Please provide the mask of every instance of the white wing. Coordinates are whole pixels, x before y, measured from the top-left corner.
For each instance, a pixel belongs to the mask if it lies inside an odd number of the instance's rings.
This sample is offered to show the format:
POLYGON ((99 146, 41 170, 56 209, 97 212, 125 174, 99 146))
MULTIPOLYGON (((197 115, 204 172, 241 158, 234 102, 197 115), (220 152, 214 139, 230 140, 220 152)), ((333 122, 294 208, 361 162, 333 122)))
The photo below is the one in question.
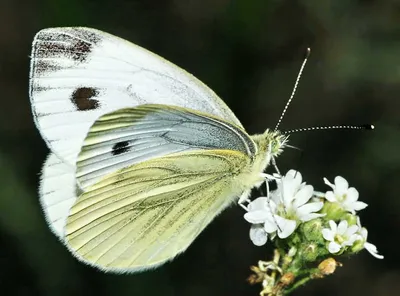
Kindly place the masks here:
POLYGON ((77 198, 77 189, 75 175, 75 170, 61 161, 55 154, 50 153, 43 167, 39 191, 40 195, 40 202, 46 218, 51 230, 62 240, 64 239, 66 221, 70 210, 77 198))
POLYGON ((89 128, 97 118, 103 114, 119 109, 149 103, 167 104, 189 108, 212 114, 240 126, 240 122, 226 105, 205 85, 193 76, 173 64, 142 48, 117 37, 94 29, 78 27, 74 28, 53 28, 42 30, 35 36, 32 48, 30 82, 30 93, 33 112, 37 126, 49 147, 58 156, 74 166, 82 143, 89 128))

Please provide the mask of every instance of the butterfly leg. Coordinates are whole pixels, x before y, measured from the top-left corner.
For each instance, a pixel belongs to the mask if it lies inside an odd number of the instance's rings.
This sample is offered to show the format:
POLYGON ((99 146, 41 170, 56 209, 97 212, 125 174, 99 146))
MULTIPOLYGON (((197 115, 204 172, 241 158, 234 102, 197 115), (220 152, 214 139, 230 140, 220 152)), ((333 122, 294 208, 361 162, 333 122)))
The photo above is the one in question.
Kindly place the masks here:
POLYGON ((238 204, 240 206, 245 210, 248 211, 248 208, 246 204, 245 206, 245 202, 249 203, 252 201, 249 198, 250 191, 245 191, 239 199, 238 204))
POLYGON ((269 175, 269 178, 266 178, 265 187, 266 185, 267 199, 268 207, 272 215, 271 215, 273 220, 279 231, 282 231, 275 217, 274 212, 272 209, 270 202, 271 201, 270 196, 269 181, 276 180, 274 181, 280 180, 281 176, 279 175, 280 176, 269 175))
POLYGON ((278 175, 279 174, 281 177, 281 174, 277 166, 276 161, 274 156, 273 158, 272 156, 271 161, 278 175))
MULTIPOLYGON (((251 201, 250 197, 249 199, 250 191, 245 191, 239 199, 238 204, 240 206, 247 211, 248 211, 248 208, 246 204, 245 206, 245 202, 250 203, 251 201)), ((262 173, 261 172, 260 178, 265 180, 265 182, 268 182, 276 180, 276 179, 273 175, 262 173)), ((269 192, 268 190, 267 193, 269 192)))

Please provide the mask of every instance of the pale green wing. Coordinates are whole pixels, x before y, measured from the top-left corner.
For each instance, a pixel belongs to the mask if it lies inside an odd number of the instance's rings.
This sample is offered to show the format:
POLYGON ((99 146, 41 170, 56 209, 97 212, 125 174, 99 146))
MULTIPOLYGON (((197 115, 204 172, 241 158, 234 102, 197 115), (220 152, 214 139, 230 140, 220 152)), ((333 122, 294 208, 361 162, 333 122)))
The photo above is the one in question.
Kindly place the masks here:
POLYGON ((106 271, 125 272, 134 272, 155 267, 171 259, 185 250, 214 217, 247 188, 240 181, 239 175, 251 165, 251 158, 239 151, 219 150, 201 150, 203 151, 184 152, 150 160, 121 169, 98 182, 81 195, 73 206, 67 220, 65 241, 72 252, 81 260, 106 271))
POLYGON ((143 105, 133 108, 126 108, 101 116, 90 129, 78 158, 77 167, 77 176, 79 183, 83 190, 92 185, 106 175, 124 167, 153 158, 179 152, 203 149, 227 149, 241 152, 252 157, 256 152, 257 148, 250 136, 240 127, 219 118, 193 110, 166 105, 143 105))

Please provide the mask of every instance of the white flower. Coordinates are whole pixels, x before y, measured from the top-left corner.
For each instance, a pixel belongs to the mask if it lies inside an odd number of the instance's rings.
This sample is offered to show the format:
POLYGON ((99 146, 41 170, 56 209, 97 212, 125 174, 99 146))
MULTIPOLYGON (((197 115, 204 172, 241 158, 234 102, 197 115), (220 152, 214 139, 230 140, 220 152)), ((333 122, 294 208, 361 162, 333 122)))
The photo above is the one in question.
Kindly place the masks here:
MULTIPOLYGON (((301 173, 291 170, 280 180, 276 180, 279 188, 270 194, 270 200, 266 197, 259 197, 248 205, 248 212, 243 216, 247 221, 253 224, 263 224, 265 232, 273 237, 276 233, 280 238, 286 238, 292 234, 296 228, 299 222, 305 222, 322 216, 324 215, 315 213, 323 207, 323 202, 319 201, 309 202, 313 195, 313 187, 302 182, 301 173)), ((263 243, 265 239, 261 233, 260 226, 253 226, 250 235, 253 242, 263 243)))
POLYGON ((278 236, 278 237, 283 239, 288 237, 293 233, 297 226, 297 224, 295 220, 293 220, 287 219, 278 215, 274 215, 273 219, 271 215, 271 218, 266 220, 264 226, 265 231, 273 236, 276 232, 278 236))
POLYGON ((377 259, 382 259, 385 257, 382 255, 378 254, 377 248, 375 245, 368 242, 367 241, 368 232, 366 228, 361 226, 360 219, 361 218, 357 217, 357 224, 359 228, 358 235, 359 233, 359 239, 363 241, 364 245, 363 245, 366 250, 377 259))
POLYGON ((336 176, 334 182, 335 184, 330 183, 325 177, 324 182, 334 190, 332 191, 326 191, 325 197, 328 201, 333 203, 336 202, 340 204, 343 209, 353 214, 357 211, 361 210, 367 207, 366 203, 358 201, 359 195, 358 191, 353 187, 349 187, 348 183, 342 176, 336 176))
POLYGON ((250 237, 254 244, 259 246, 265 244, 269 233, 272 239, 275 235, 277 231, 280 238, 285 238, 289 236, 293 232, 296 227, 296 222, 285 219, 275 214, 276 210, 276 206, 274 201, 265 197, 260 197, 249 203, 248 208, 248 212, 243 216, 247 221, 253 224, 250 230, 250 237), (263 227, 263 231, 259 228, 263 227))
POLYGON ((322 229, 322 234, 325 240, 329 241, 328 249, 330 253, 334 254, 339 252, 343 248, 353 245, 355 241, 359 239, 359 235, 357 233, 359 226, 355 225, 348 226, 348 222, 345 220, 340 221, 338 225, 332 220, 329 221, 330 229, 326 228, 322 229))
POLYGON ((248 212, 243 216, 247 221, 253 224, 250 229, 250 238, 255 246, 262 246, 267 242, 268 238, 268 233, 265 231, 264 226, 265 221, 273 216, 270 210, 270 206, 268 204, 268 199, 265 197, 260 197, 249 203, 247 208, 248 212))
POLYGON ((278 185, 278 189, 271 194, 271 197, 277 205, 277 211, 280 216, 290 219, 305 222, 325 215, 314 213, 319 211, 323 206, 323 202, 319 201, 310 201, 313 196, 313 186, 302 183, 302 178, 301 173, 291 169, 282 179, 277 181, 278 185))

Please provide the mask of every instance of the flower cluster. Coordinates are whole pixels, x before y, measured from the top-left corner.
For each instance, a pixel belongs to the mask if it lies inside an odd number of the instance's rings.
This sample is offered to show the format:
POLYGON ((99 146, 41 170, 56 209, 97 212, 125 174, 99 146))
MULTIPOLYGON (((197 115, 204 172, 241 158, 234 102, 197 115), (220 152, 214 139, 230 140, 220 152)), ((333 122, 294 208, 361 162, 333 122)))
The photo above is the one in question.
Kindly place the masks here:
POLYGON ((313 187, 301 182, 302 178, 300 173, 291 169, 283 178, 277 181, 278 189, 272 192, 269 197, 260 197, 248 204, 248 212, 243 216, 247 221, 253 224, 250 231, 250 237, 254 244, 260 246, 266 243, 268 239, 268 235, 273 239, 276 234, 282 239, 286 238, 294 232, 299 223, 311 220, 324 215, 315 213, 323 208, 323 202, 319 201, 314 202, 309 200, 313 197, 313 187))
MULTIPOLYGON (((269 193, 269 197, 259 197, 247 205, 247 212, 244 216, 245 220, 251 223, 250 238, 255 245, 260 246, 265 244, 269 237, 272 241, 277 237, 281 239, 287 239, 297 231, 304 231, 305 227, 299 227, 306 222, 316 220, 320 230, 318 234, 326 243, 327 250, 332 254, 354 253, 364 248, 377 258, 382 260, 383 256, 379 255, 375 246, 367 241, 367 230, 361 226, 359 217, 355 213, 365 208, 367 204, 358 200, 359 194, 357 190, 349 185, 343 177, 337 176, 332 184, 324 177, 325 184, 333 189, 325 193, 315 192, 313 186, 309 185, 302 181, 301 173, 291 169, 285 176, 276 179, 277 189, 269 193)), ((302 236, 309 237, 304 232, 302 236)), ((315 242, 318 237, 313 237, 315 242)))
POLYGON ((324 183, 331 188, 326 193, 314 191, 314 187, 303 182, 300 172, 291 169, 285 176, 273 176, 275 181, 277 189, 248 203, 244 216, 245 220, 252 224, 250 230, 250 239, 256 246, 261 246, 270 241, 275 245, 274 259, 268 262, 260 261, 258 265, 251 268, 254 273, 248 280, 252 283, 262 283, 263 287, 262 295, 281 295, 279 291, 289 292, 311 279, 320 278, 333 273, 337 267, 342 265, 332 257, 345 254, 350 255, 365 249, 376 258, 383 260, 383 256, 378 253, 376 246, 367 242, 368 230, 362 226, 357 212, 367 207, 367 204, 358 200, 359 194, 357 190, 349 185, 343 177, 337 176, 332 184, 324 177, 324 183))

